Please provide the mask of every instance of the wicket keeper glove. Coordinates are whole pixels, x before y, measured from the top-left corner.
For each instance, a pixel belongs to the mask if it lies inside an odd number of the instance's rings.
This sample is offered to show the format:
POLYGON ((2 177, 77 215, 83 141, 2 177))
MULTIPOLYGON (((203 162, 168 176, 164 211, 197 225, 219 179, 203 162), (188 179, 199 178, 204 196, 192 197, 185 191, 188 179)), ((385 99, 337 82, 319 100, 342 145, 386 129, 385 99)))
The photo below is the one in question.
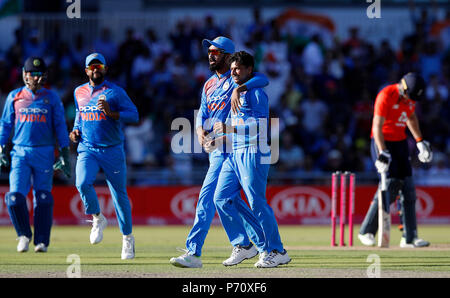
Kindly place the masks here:
POLYGON ((417 144, 416 145, 419 151, 418 158, 422 163, 427 163, 432 161, 432 158, 433 156, 431 148, 430 143, 424 140, 417 142, 417 144))
POLYGON ((71 178, 71 168, 69 158, 69 147, 60 148, 58 161, 53 165, 53 170, 60 170, 64 173, 67 178, 71 178))
POLYGON ((6 147, 7 146, 4 145, 0 146, 0 167, 4 166, 7 167, 9 166, 9 161, 6 153, 6 147))
POLYGON ((392 159, 390 154, 389 151, 385 150, 386 151, 381 151, 375 163, 375 167, 376 167, 378 172, 380 173, 384 173, 388 171, 391 160, 392 159))

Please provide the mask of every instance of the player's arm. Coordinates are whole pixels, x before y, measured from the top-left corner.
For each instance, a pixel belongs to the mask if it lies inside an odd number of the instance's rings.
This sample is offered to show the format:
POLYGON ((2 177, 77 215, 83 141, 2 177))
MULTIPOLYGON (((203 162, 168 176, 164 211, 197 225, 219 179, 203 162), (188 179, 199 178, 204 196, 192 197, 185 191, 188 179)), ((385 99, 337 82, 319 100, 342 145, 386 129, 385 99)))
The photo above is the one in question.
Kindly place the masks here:
POLYGON ((384 136, 382 130, 383 125, 385 121, 385 117, 378 115, 374 115, 372 128, 374 140, 379 152, 386 151, 387 149, 385 142, 384 136))
POLYGON ((70 146, 69 145, 68 131, 67 127, 64 108, 62 102, 59 97, 55 94, 54 96, 53 109, 53 116, 52 114, 54 127, 58 142, 61 148, 70 146))
POLYGON ((98 105, 100 109, 104 111, 107 116, 112 118, 115 120, 119 120, 119 119, 125 123, 137 123, 139 120, 139 115, 136 107, 132 101, 124 90, 120 88, 117 91, 119 96, 115 99, 118 101, 119 111, 112 111, 109 106, 108 102, 105 100, 99 100, 98 105))
POLYGON ((372 125, 372 131, 374 140, 379 152, 375 165, 379 173, 384 173, 388 171, 391 160, 391 156, 388 150, 386 145, 385 140, 382 129, 384 123, 386 118, 387 112, 389 108, 388 100, 388 96, 382 91, 377 97, 375 103, 375 108, 373 120, 372 125))
POLYGON ((11 92, 8 96, 5 103, 4 109, 2 114, 2 118, 0 120, 0 144, 2 147, 6 145, 8 143, 11 132, 15 122, 14 100, 15 93, 11 92))
POLYGON ((7 98, 5 104, 1 119, 0 120, 0 166, 5 166, 5 167, 9 166, 9 161, 7 157, 6 146, 8 142, 15 120, 14 102, 13 99, 15 94, 10 93, 7 98))
POLYGON ((69 135, 69 138, 72 142, 77 143, 78 143, 81 137, 81 129, 80 116, 79 109, 75 93, 76 89, 75 89, 74 93, 75 113, 75 119, 73 128, 69 135))
POLYGON ((433 156, 430 144, 429 142, 423 139, 423 136, 420 129, 419 122, 416 114, 414 111, 408 119, 406 123, 408 128, 415 139, 416 141, 416 145, 419 150, 419 152, 418 157, 420 161, 425 163, 430 162, 431 162, 433 156))
POLYGON ((197 114, 195 122, 196 131, 198 139, 199 144, 203 146, 206 142, 207 131, 204 129, 204 125, 207 120, 209 119, 209 115, 207 107, 206 94, 204 88, 203 88, 202 92, 201 101, 198 113, 197 114))
POLYGON ((240 99, 239 101, 240 93, 252 89, 265 87, 270 84, 269 83, 268 77, 261 73, 255 72, 253 76, 253 77, 243 84, 235 87, 233 90, 231 98, 231 107, 233 112, 236 113, 238 112, 241 106, 240 99))

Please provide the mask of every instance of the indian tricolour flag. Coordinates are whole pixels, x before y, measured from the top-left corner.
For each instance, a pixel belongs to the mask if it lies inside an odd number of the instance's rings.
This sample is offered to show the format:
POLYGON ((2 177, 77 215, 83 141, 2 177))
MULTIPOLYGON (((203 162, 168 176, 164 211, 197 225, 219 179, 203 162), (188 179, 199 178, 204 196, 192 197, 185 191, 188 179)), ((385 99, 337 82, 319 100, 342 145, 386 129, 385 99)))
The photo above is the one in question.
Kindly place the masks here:
POLYGON ((16 14, 21 12, 22 10, 23 5, 22 4, 22 0, 0 0, 0 18, 3 17, 16 14))

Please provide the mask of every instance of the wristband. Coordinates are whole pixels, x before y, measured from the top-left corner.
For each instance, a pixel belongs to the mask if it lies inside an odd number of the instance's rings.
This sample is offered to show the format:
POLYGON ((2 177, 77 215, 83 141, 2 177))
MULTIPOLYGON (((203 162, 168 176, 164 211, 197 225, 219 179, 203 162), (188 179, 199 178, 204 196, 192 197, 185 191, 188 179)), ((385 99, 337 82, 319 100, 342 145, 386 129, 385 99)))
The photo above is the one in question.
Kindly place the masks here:
POLYGON ((423 141, 423 138, 421 137, 419 137, 415 139, 416 143, 423 141))

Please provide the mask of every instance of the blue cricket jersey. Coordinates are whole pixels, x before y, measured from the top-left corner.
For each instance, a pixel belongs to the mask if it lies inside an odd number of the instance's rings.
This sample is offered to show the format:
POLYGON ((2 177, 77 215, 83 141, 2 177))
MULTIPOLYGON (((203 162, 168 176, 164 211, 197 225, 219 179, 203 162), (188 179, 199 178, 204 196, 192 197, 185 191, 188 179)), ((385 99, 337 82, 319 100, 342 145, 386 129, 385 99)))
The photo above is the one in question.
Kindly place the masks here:
MULTIPOLYGON (((203 127, 206 131, 210 132, 216 122, 221 122, 225 123, 229 115, 231 108, 231 96, 234 88, 238 87, 231 76, 231 72, 229 71, 219 76, 216 74, 212 75, 205 83, 203 87, 200 108, 196 120, 196 128, 203 127)), ((259 73, 255 73, 254 77, 246 82, 247 89, 250 90, 254 88, 263 88, 269 84, 267 77, 263 74, 259 73)))
POLYGON ((14 135, 11 142, 15 145, 34 147, 45 146, 54 146, 56 138, 60 147, 68 147, 69 141, 63 106, 59 97, 55 92, 45 88, 41 88, 34 93, 25 86, 11 91, 6 100, 0 124, 0 145, 6 145, 9 139, 12 130, 14 127, 14 135))
POLYGON ((139 115, 136 107, 126 93, 124 89, 108 81, 104 81, 101 85, 93 87, 89 82, 77 87, 74 92, 76 111, 76 115, 73 130, 78 129, 81 133, 81 138, 80 142, 89 147, 109 147, 123 143, 124 139, 124 135, 122 129, 123 123, 135 123, 139 121, 139 115), (106 116, 104 112, 98 110, 97 103, 99 98, 104 98, 108 103, 111 110, 120 114, 119 121, 106 116))
POLYGON ((264 152, 262 153, 268 153, 269 147, 267 142, 269 126, 269 113, 268 98, 265 92, 261 88, 256 88, 241 93, 240 98, 242 106, 237 114, 231 113, 231 124, 236 127, 237 132, 232 134, 233 144, 233 150, 240 149, 253 146, 253 147, 258 148, 264 152))

